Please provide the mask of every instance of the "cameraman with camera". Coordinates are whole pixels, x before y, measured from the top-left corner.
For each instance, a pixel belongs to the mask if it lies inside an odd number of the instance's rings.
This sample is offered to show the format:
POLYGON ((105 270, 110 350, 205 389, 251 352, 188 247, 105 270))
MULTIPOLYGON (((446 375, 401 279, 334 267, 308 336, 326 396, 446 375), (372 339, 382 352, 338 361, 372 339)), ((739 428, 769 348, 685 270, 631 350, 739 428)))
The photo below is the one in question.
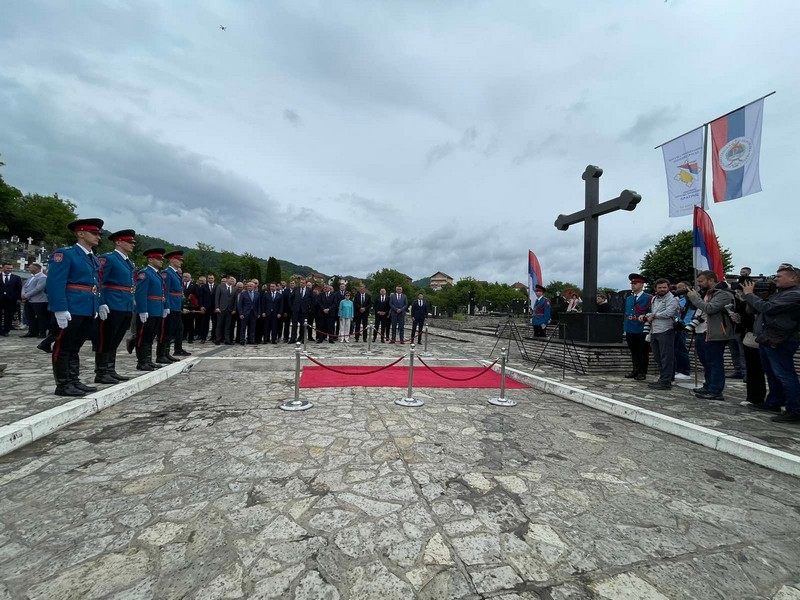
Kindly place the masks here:
MULTIPOLYGON (((686 295, 689 302, 695 306, 704 318, 705 335, 697 334, 695 338, 697 356, 704 368, 704 383, 702 387, 695 390, 695 396, 700 399, 715 400, 724 400, 722 393, 725 386, 724 351, 728 341, 735 337, 734 327, 728 312, 734 305, 734 296, 729 290, 718 287, 718 277, 712 270, 699 272, 696 284, 703 295, 692 289, 686 295)), ((695 320, 699 319, 696 312, 695 320)))
POLYGON ((778 413, 781 406, 785 406, 786 412, 772 417, 774 422, 800 423, 800 384, 793 360, 794 355, 800 345, 800 270, 788 264, 781 264, 774 279, 778 291, 767 299, 760 299, 755 293, 756 284, 752 282, 742 284, 743 300, 755 310, 757 315, 754 331, 758 344, 763 368, 767 376, 769 391, 762 409, 778 413))

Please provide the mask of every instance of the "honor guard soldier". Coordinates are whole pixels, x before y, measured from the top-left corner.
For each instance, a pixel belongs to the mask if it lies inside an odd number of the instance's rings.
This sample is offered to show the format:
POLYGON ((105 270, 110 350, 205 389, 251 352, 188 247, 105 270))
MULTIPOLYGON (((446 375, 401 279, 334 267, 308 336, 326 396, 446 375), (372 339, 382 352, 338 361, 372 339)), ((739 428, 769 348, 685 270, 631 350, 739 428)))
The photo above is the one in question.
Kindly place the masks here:
POLYGON ((101 265, 99 274, 100 288, 100 303, 98 311, 100 320, 95 358, 95 383, 113 384, 130 379, 118 374, 115 367, 117 349, 131 323, 134 304, 134 288, 135 265, 129 257, 135 246, 135 230, 127 229, 110 234, 109 238, 115 245, 115 250, 97 257, 101 265))
POLYGON ((181 349, 183 328, 182 323, 182 312, 184 296, 181 275, 177 270, 182 267, 183 251, 172 251, 164 256, 170 265, 161 273, 165 283, 165 294, 166 302, 161 332, 157 346, 157 356, 156 363, 161 364, 167 364, 181 360, 170 355, 169 351, 171 342, 175 341, 175 354, 187 356, 191 354, 181 349))
POLYGON ((624 329, 626 341, 631 354, 632 364, 632 371, 624 377, 641 381, 646 379, 648 369, 649 347, 644 330, 644 324, 639 318, 648 312, 653 299, 651 295, 643 291, 644 284, 648 282, 645 277, 637 273, 630 273, 629 279, 631 286, 631 295, 626 298, 624 318, 624 329))
POLYGON ((161 248, 154 248, 143 252, 148 264, 136 273, 135 294, 135 308, 137 315, 137 325, 136 342, 137 370, 150 371, 161 367, 152 362, 152 346, 156 333, 160 331, 163 316, 165 309, 164 281, 159 270, 163 265, 165 249, 161 248))
POLYGON ((83 396, 98 389, 82 384, 79 379, 80 367, 79 353, 84 342, 92 336, 99 304, 98 299, 98 276, 100 264, 91 250, 101 241, 101 229, 104 222, 100 219, 80 219, 66 226, 77 236, 77 242, 74 246, 57 249, 51 256, 46 285, 49 304, 49 310, 53 312, 59 329, 52 352, 52 362, 56 387, 55 394, 62 396, 83 396))
POLYGON ((536 299, 533 304, 532 309, 532 323, 535 337, 546 337, 546 329, 551 320, 551 307, 549 299, 544 294, 548 291, 542 286, 537 284, 534 289, 536 299))

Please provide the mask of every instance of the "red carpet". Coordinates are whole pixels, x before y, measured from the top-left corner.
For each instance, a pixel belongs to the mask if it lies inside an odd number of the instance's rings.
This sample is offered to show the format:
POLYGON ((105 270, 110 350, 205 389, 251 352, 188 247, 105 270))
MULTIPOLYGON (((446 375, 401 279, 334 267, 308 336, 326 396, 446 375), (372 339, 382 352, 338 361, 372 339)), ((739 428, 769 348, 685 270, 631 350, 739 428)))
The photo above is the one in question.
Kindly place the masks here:
MULTIPOLYGON (((362 366, 340 366, 332 367, 343 373, 337 373, 318 366, 307 366, 303 368, 300 380, 300 388, 355 387, 389 387, 406 388, 408 384, 408 367, 391 367, 372 374, 358 375, 376 369, 368 365, 362 366)), ((494 388, 499 389, 501 381, 499 374, 481 367, 434 367, 436 372, 455 380, 446 379, 437 375, 426 368, 415 365, 413 387, 418 388, 494 388)), ((506 382, 506 389, 521 389, 529 387, 507 377, 506 382)))

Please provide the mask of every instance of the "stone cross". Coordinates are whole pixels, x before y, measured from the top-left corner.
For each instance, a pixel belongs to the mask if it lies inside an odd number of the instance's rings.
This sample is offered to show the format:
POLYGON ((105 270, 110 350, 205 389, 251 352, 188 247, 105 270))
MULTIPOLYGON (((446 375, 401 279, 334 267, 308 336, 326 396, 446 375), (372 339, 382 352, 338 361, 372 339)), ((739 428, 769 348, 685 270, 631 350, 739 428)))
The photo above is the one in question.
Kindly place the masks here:
POLYGON ((28 246, 31 246, 32 244, 33 239, 30 235, 27 239, 28 243, 28 246))
POLYGON ((27 263, 27 259, 25 258, 20 258, 16 261, 19 263, 19 269, 20 271, 24 271, 27 263))
POLYGON ((618 210, 632 211, 641 200, 641 196, 635 192, 627 189, 622 191, 619 197, 600 203, 599 198, 599 179, 603 173, 602 168, 588 164, 581 178, 585 181, 585 209, 569 215, 560 214, 555 222, 555 227, 561 231, 566 231, 570 225, 584 222, 584 242, 583 311, 587 313, 597 313, 596 301, 597 287, 599 217, 618 210))

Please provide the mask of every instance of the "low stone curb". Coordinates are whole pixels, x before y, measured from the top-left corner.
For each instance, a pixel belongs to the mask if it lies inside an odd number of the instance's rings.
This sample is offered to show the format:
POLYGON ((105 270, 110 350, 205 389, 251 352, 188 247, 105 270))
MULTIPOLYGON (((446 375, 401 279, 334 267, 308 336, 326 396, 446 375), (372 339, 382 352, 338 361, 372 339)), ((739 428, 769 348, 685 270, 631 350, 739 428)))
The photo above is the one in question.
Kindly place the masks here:
MULTIPOLYGON (((731 455, 778 472, 800 477, 800 457, 792 454, 711 429, 591 392, 512 368, 506 366, 506 373, 508 377, 529 385, 533 388, 643 425, 731 455)), ((496 364, 492 369, 499 373, 500 367, 496 364)), ((481 360, 481 364, 488 365, 489 361, 481 360)))
POLYGON ((79 398, 5 426, 0 427, 0 457, 71 424, 82 420, 127 398, 185 371, 199 361, 201 357, 196 357, 174 363, 162 368, 99 391, 87 396, 79 398))

